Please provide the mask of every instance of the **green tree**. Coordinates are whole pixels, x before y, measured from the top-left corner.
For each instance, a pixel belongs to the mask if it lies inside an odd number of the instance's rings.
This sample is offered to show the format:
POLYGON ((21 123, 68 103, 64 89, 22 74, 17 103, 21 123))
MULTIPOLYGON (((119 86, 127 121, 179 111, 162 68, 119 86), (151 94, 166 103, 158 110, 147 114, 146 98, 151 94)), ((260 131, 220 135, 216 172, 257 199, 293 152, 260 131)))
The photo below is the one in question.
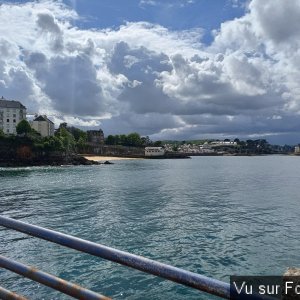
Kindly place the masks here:
POLYGON ((138 147, 142 145, 142 143, 140 135, 137 133, 130 133, 127 137, 127 146, 133 146, 138 147))
POLYGON ((144 147, 152 145, 152 142, 150 138, 148 137, 150 136, 145 136, 147 137, 141 137, 142 146, 144 146, 144 147))
POLYGON ((25 120, 20 121, 17 125, 16 128, 17 134, 24 134, 26 135, 31 132, 32 129, 28 121, 24 119, 25 120))
POLYGON ((154 144, 154 146, 159 147, 163 146, 162 145, 162 141, 155 141, 154 144))
POLYGON ((71 127, 65 126, 67 127, 63 127, 65 128, 73 135, 75 140, 76 140, 77 143, 81 137, 84 141, 87 141, 87 133, 84 131, 78 128, 71 126, 73 127, 71 127))
POLYGON ((59 129, 61 128, 65 128, 66 130, 67 126, 67 123, 65 122, 61 123, 60 122, 59 129))
POLYGON ((117 138, 117 142, 116 140, 117 144, 118 144, 126 146, 128 143, 128 137, 124 134, 116 136, 117 138))
POLYGON ((77 144, 80 148, 81 147, 85 146, 87 140, 83 137, 79 137, 78 142, 77 140, 77 144))
POLYGON ((56 138, 57 136, 60 140, 62 144, 63 150, 67 153, 73 152, 75 149, 75 140, 72 134, 64 127, 60 127, 57 132, 56 138))
POLYGON ((115 145, 115 136, 111 135, 108 135, 105 141, 106 144, 109 145, 115 145))
POLYGON ((145 137, 141 138, 139 134, 134 132, 127 135, 123 134, 119 135, 108 135, 105 141, 106 144, 109 145, 117 145, 130 146, 139 147, 147 145, 152 143, 149 137, 145 137))
POLYGON ((0 129, 0 138, 5 136, 5 135, 2 129, 0 129))
POLYGON ((56 151, 60 151, 64 150, 63 144, 61 139, 59 137, 55 136, 51 136, 49 137, 45 137, 43 140, 43 150, 47 152, 56 151))

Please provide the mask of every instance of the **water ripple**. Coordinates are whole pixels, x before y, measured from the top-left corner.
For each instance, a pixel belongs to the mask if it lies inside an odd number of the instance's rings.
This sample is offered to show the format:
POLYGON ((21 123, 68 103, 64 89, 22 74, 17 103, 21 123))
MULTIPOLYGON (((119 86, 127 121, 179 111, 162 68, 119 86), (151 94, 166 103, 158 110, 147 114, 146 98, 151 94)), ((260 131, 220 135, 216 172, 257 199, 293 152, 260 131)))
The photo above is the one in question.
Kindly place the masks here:
MULTIPOLYGON (((121 161, 108 167, 42 167, 7 169, 0 168, 0 214, 56 230, 154 259, 222 280, 228 281, 231 274, 251 275, 256 274, 281 274, 289 266, 299 266, 300 233, 298 227, 300 209, 298 203, 300 172, 300 161, 280 156, 267 157, 201 157, 188 160, 175 160, 155 161, 149 160, 121 161)), ((215 299, 179 285, 100 259, 52 244, 6 229, 0 229, 1 253, 117 299, 215 299)), ((4 270, 0 270, 1 285, 33 299, 70 299, 40 285, 36 284, 4 270)))

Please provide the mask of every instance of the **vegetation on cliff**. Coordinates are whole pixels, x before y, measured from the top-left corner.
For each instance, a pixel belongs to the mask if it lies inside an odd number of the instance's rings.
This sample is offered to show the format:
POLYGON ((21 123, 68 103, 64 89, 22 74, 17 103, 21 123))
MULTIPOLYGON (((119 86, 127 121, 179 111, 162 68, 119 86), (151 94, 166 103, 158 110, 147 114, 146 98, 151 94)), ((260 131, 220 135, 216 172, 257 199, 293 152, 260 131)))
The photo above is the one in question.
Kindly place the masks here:
POLYGON ((42 137, 38 132, 31 128, 30 124, 26 120, 22 120, 16 127, 18 135, 5 135, 1 129, 0 132, 0 165, 4 166, 25 165, 41 165, 48 164, 52 165, 67 164, 91 164, 83 158, 77 157, 76 152, 79 145, 86 142, 85 133, 79 129, 75 128, 69 128, 63 123, 56 132, 54 136, 46 137, 42 137))

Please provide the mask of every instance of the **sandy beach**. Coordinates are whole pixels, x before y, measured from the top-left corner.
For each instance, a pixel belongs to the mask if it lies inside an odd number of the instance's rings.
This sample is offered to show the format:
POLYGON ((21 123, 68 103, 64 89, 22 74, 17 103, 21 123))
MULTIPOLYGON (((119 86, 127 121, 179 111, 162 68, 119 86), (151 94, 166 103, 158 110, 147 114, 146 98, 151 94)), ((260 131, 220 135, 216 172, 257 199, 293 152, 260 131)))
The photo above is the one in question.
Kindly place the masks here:
POLYGON ((121 157, 105 156, 84 156, 86 159, 96 161, 108 161, 125 160, 131 160, 142 159, 140 158, 133 158, 121 157))

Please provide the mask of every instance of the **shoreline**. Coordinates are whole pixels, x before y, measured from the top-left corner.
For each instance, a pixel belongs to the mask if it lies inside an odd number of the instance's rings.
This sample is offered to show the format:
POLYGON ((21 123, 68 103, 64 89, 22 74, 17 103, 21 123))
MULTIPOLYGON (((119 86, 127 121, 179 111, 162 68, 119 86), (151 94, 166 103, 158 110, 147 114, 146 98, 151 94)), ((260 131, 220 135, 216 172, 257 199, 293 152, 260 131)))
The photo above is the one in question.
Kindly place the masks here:
POLYGON ((144 159, 142 158, 135 158, 125 157, 109 156, 100 156, 94 155, 90 156, 86 155, 82 155, 84 158, 90 161, 108 161, 125 160, 131 160, 144 159))

